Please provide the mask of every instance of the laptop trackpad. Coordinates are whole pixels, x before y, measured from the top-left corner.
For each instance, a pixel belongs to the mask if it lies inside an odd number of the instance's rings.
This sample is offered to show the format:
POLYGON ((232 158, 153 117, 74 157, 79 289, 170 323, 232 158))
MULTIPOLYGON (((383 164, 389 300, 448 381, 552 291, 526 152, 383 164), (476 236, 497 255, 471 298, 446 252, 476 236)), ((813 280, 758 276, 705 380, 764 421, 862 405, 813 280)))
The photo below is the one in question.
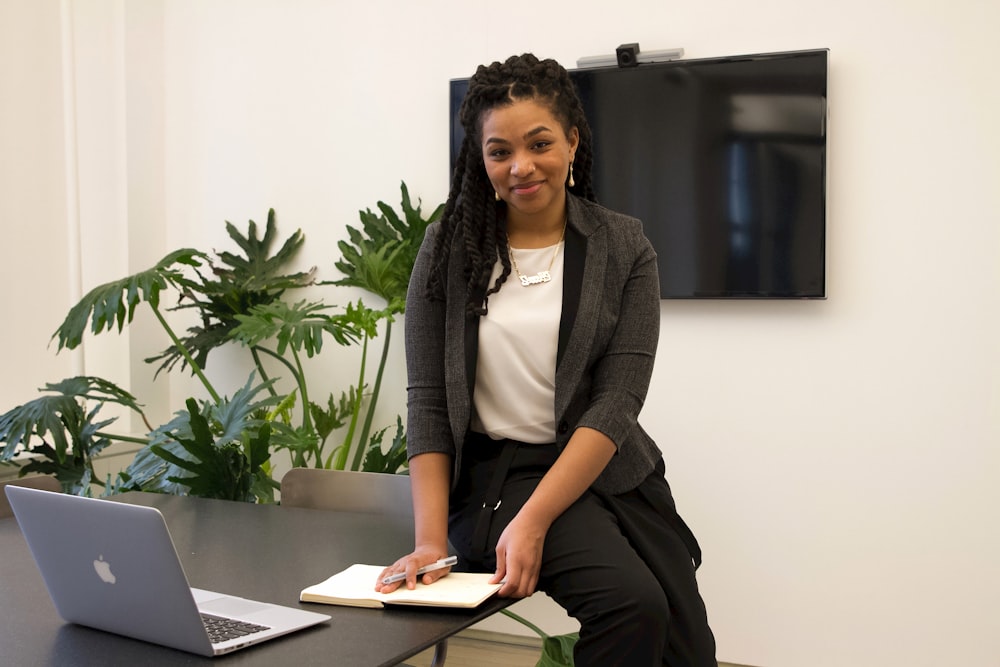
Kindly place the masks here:
POLYGON ((223 616, 238 617, 244 617, 257 612, 266 610, 270 608, 268 605, 241 598, 233 597, 219 597, 214 599, 198 603, 198 607, 200 611, 211 614, 218 614, 223 616))

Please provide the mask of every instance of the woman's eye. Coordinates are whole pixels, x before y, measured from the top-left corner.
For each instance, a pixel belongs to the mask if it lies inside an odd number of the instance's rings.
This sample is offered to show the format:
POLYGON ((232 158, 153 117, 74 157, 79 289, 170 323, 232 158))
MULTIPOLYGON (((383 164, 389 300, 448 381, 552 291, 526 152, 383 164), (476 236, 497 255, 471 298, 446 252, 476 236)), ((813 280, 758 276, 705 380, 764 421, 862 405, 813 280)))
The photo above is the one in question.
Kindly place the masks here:
POLYGON ((509 153, 506 149, 496 149, 488 153, 489 157, 496 159, 504 157, 509 153))
POLYGON ((532 146, 537 150, 543 150, 551 145, 552 141, 538 141, 532 146))

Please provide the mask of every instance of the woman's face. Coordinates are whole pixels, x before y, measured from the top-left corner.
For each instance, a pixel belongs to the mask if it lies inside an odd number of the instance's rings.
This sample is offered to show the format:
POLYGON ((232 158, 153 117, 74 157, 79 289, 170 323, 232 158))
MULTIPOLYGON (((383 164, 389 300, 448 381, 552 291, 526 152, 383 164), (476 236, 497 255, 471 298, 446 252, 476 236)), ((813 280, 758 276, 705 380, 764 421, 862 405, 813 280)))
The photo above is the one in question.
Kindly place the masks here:
POLYGON ((484 113, 482 129, 482 154, 488 177, 497 193, 509 206, 508 217, 524 216, 528 217, 556 213, 562 215, 569 169, 579 142, 578 128, 573 127, 568 135, 547 105, 531 100, 523 100, 484 113))

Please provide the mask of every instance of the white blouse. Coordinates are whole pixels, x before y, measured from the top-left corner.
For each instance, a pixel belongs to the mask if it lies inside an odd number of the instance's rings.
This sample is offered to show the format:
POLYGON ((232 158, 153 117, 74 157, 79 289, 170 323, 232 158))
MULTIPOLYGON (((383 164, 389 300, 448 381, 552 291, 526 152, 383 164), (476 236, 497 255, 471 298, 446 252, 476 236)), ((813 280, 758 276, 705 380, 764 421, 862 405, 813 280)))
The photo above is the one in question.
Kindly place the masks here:
MULTIPOLYGON (((495 439, 506 438, 536 444, 555 442, 554 395, 558 332, 561 315, 563 283, 563 241, 556 245, 535 249, 511 249, 522 275, 533 276, 550 268, 551 281, 524 286, 513 269, 498 293, 491 294, 487 300, 488 314, 480 318, 478 359, 474 395, 473 431, 485 433, 495 439)), ((498 259, 489 284, 493 284, 503 268, 498 259)))

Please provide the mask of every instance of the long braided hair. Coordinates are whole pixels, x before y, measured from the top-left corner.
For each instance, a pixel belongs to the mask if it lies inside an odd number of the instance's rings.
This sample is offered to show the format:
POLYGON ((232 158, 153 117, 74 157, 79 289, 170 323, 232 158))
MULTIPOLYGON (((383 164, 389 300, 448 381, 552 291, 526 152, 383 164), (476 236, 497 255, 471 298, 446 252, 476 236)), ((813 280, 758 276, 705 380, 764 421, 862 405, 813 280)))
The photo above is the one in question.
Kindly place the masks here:
POLYGON ((466 311, 469 316, 481 316, 487 313, 486 301, 489 295, 498 291, 511 272, 505 225, 506 202, 497 201, 486 171, 482 154, 482 127, 485 114, 493 109, 512 105, 515 101, 531 100, 546 104, 567 134, 576 126, 579 133, 579 143, 573 164, 574 184, 568 191, 586 199, 595 200, 591 175, 593 159, 591 133, 577 92, 565 69, 552 59, 540 60, 532 54, 523 54, 486 66, 480 65, 471 79, 459 113, 465 133, 432 255, 432 269, 426 286, 429 299, 445 300, 449 253, 454 243, 462 243, 465 249, 466 311), (489 281, 497 257, 501 259, 502 273, 491 287, 489 281))

